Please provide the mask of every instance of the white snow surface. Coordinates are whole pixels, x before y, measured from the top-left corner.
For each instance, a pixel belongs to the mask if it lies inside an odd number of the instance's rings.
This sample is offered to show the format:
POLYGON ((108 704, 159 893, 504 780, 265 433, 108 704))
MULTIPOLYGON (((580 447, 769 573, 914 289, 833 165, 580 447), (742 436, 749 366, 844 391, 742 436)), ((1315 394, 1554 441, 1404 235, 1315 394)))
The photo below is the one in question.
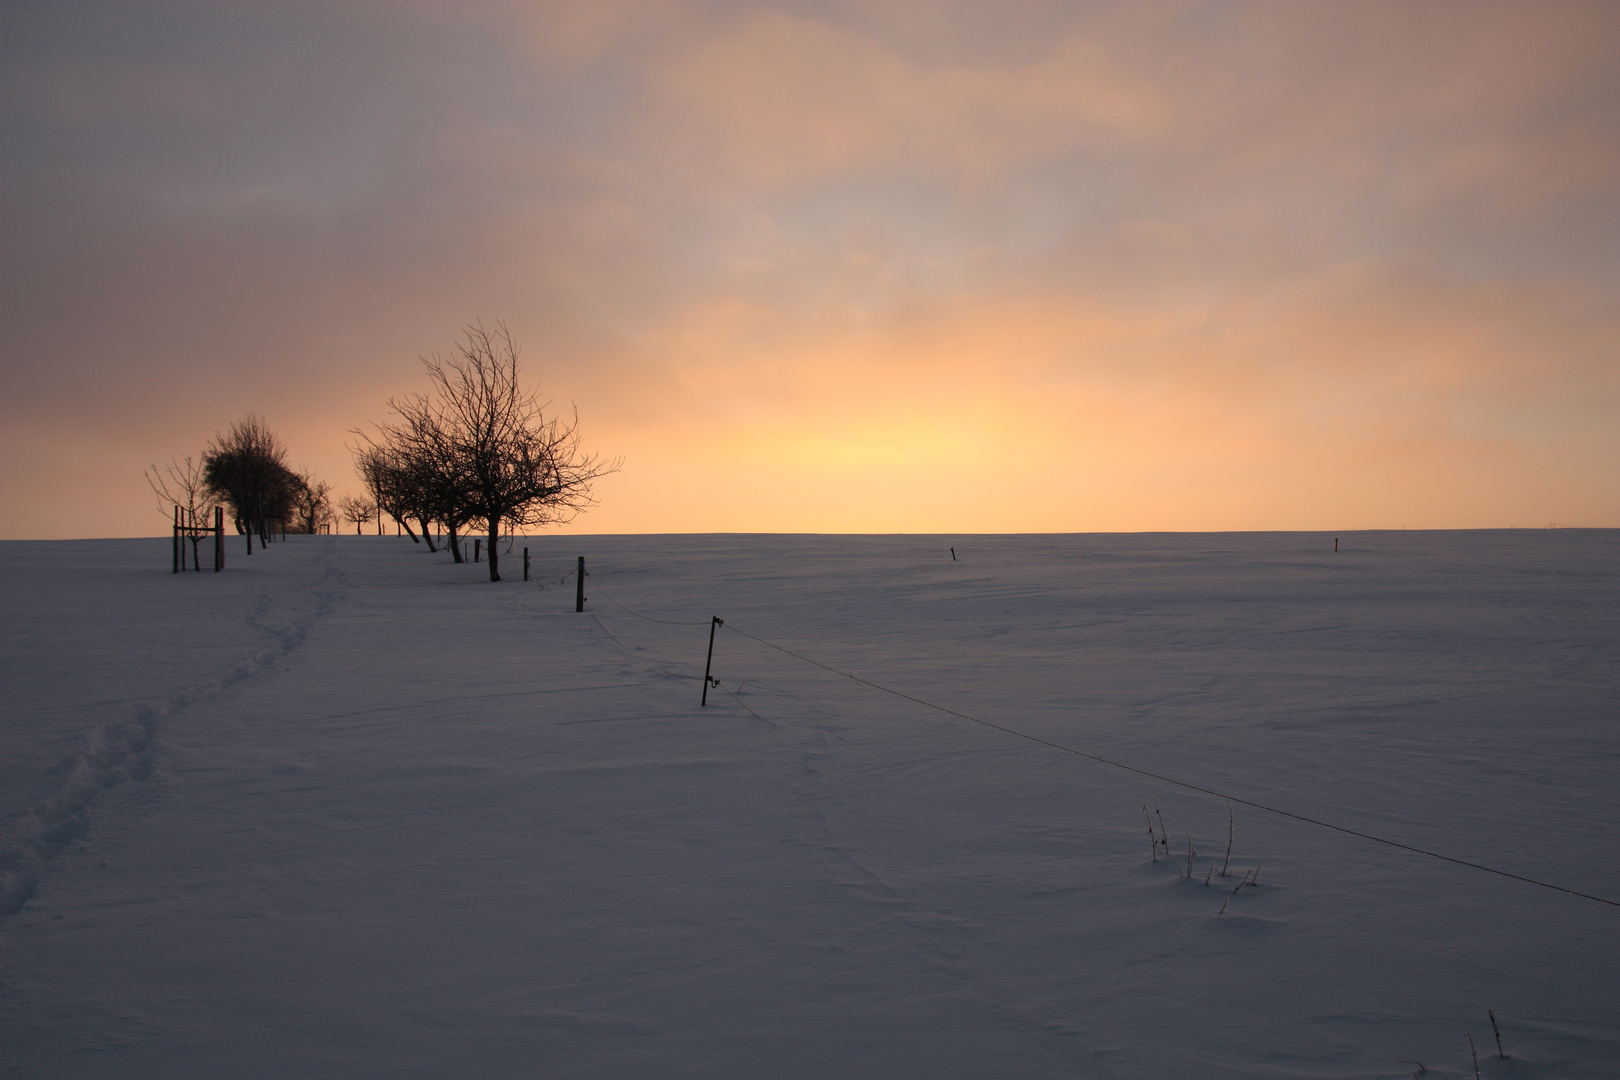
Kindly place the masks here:
POLYGON ((399 537, 303 537, 246 558, 233 538, 227 572, 170 574, 167 539, 0 543, 4 641, 0 749, 0 1075, 7 1077, 1200 1077, 1401 1077, 1473 1077, 1469 1034, 1484 1077, 1620 1077, 1620 908, 1238 805, 1227 875, 1228 803, 888 695, 753 642, 734 627, 868 680, 1014 731, 1254 802, 1617 901, 1620 897, 1620 534, 1614 531, 1387 532, 1324 534, 978 536, 552 536, 527 539, 538 577, 557 580, 586 556, 588 612, 575 614, 573 585, 525 585, 515 551, 502 584, 399 537), (709 703, 698 706, 711 615, 720 615, 709 703), (1156 805, 1169 834, 1169 853, 1152 856, 1144 808, 1156 805))

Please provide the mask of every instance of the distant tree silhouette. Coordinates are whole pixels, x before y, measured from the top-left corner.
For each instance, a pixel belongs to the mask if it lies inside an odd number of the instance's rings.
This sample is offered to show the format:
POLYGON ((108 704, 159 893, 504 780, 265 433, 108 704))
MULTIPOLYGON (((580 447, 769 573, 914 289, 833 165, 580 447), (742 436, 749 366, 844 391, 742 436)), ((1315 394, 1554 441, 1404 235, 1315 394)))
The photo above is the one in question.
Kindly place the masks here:
POLYGON ((430 551, 436 550, 430 526, 431 517, 419 478, 405 452, 382 436, 383 442, 375 442, 358 430, 363 442, 350 448, 355 453, 357 470, 381 513, 387 511, 415 542, 425 541, 430 551), (417 522, 423 534, 420 540, 410 526, 413 519, 417 522))
POLYGON ((371 521, 374 516, 379 517, 380 528, 380 514, 373 500, 361 496, 345 495, 339 499, 337 509, 343 520, 355 525, 357 535, 361 535, 363 531, 362 527, 371 521))
POLYGON ((209 490, 230 508, 238 533, 257 532, 262 539, 267 538, 270 521, 288 522, 293 516, 294 506, 305 480, 286 466, 286 450, 261 418, 250 412, 213 440, 202 456, 202 473, 209 490))
POLYGON ((330 504, 330 485, 315 478, 307 471, 294 474, 296 484, 292 493, 288 526, 290 531, 312 535, 335 524, 336 519, 330 504))
POLYGON ((492 331, 476 323, 467 326, 452 358, 422 358, 433 390, 388 401, 396 420, 378 427, 375 437, 359 433, 365 444, 356 451, 363 474, 369 467, 384 483, 397 482, 427 519, 444 523, 455 560, 461 561, 456 532, 477 521, 488 534, 490 581, 500 581, 498 542, 503 529, 565 521, 594 503, 591 483, 619 467, 581 450, 577 413, 568 421, 545 413, 549 405, 521 385, 518 347, 503 322, 492 331))
POLYGON ((442 424, 436 402, 424 395, 414 394, 401 399, 390 399, 388 404, 399 420, 379 427, 375 438, 358 431, 365 444, 360 454, 362 470, 369 469, 377 476, 386 500, 421 521, 430 550, 434 548, 429 524, 436 522, 444 526, 454 562, 463 562, 458 533, 477 516, 471 509, 465 463, 455 455, 454 442, 442 424))
POLYGON ((521 385, 518 347, 504 323, 497 323, 493 334, 477 323, 467 326, 455 357, 443 361, 436 356, 425 365, 438 397, 438 431, 448 440, 447 455, 458 462, 471 517, 482 521, 487 532, 490 581, 499 581, 498 542, 502 528, 565 521, 592 504, 592 481, 618 468, 617 462, 606 462, 581 452, 577 414, 569 421, 544 415, 545 404, 521 385))

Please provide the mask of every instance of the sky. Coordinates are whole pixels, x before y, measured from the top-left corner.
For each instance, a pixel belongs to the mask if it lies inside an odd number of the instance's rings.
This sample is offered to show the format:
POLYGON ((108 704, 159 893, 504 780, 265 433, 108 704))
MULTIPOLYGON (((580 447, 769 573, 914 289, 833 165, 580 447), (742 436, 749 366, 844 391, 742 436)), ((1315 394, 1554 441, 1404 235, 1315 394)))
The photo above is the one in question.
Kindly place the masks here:
POLYGON ((6 3, 0 4, 0 538, 157 535, 167 523, 141 477, 143 466, 197 454, 248 410, 265 417, 299 466, 351 493, 353 430, 388 419, 387 399, 427 389, 420 357, 450 352, 467 323, 504 321, 519 343, 528 380, 562 413, 577 409, 587 449, 623 462, 573 532, 1018 532, 1620 526, 1620 6, 1603 4, 847 3, 6 3))

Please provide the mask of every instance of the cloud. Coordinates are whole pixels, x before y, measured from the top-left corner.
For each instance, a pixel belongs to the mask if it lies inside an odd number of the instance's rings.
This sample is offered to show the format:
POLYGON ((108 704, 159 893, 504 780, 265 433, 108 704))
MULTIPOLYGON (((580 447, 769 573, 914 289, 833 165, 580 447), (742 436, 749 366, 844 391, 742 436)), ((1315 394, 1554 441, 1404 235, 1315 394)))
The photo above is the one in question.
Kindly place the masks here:
POLYGON ((948 175, 985 183, 1023 165, 1065 157, 1091 142, 1147 139, 1164 133, 1170 122, 1168 102, 1148 83, 1113 64, 1103 49, 1080 36, 1060 40, 1037 60, 1009 70, 967 64, 923 65, 855 32, 821 21, 768 10, 753 12, 669 64, 656 78, 658 104, 650 126, 696 141, 693 165, 710 159, 705 150, 718 154, 735 181, 773 186, 862 170, 948 175))
POLYGON ((347 486, 346 432, 419 383, 417 355, 445 349, 466 320, 505 318, 525 345, 531 372, 561 407, 577 401, 590 439, 628 460, 585 529, 1057 529, 1616 522, 1620 495, 1613 469, 1620 335, 1620 147, 1607 134, 1620 101, 1619 14, 1583 6, 905 5, 706 5, 172 5, 8 9, 2 17, 0 271, 6 519, 90 532, 146 514, 140 466, 190 452, 248 408, 267 414, 300 459, 347 486), (718 497, 690 499, 695 476, 718 497))

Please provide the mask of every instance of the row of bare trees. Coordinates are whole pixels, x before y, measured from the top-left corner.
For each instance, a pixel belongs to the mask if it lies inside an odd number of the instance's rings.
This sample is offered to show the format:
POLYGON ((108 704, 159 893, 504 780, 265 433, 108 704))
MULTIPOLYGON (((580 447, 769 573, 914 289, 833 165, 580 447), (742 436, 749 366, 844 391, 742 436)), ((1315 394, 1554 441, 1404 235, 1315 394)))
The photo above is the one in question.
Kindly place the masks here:
POLYGON ((188 523, 195 524, 209 517, 217 505, 227 507, 239 534, 256 534, 265 540, 273 527, 292 532, 314 533, 333 524, 329 484, 288 466, 286 449, 261 418, 251 412, 216 436, 198 459, 172 460, 161 469, 154 464, 145 471, 146 478, 163 507, 178 507, 188 523))
POLYGON ((453 558, 461 562, 459 535, 477 528, 488 536, 490 581, 500 581, 498 540, 523 528, 563 522, 594 503, 592 482, 619 466, 582 451, 576 414, 566 418, 547 414, 548 404, 520 382, 519 348, 503 322, 491 330, 476 322, 466 327, 452 357, 423 357, 430 391, 389 400, 390 420, 367 431, 356 429, 355 464, 374 504, 432 550, 435 526, 443 526, 453 558))

